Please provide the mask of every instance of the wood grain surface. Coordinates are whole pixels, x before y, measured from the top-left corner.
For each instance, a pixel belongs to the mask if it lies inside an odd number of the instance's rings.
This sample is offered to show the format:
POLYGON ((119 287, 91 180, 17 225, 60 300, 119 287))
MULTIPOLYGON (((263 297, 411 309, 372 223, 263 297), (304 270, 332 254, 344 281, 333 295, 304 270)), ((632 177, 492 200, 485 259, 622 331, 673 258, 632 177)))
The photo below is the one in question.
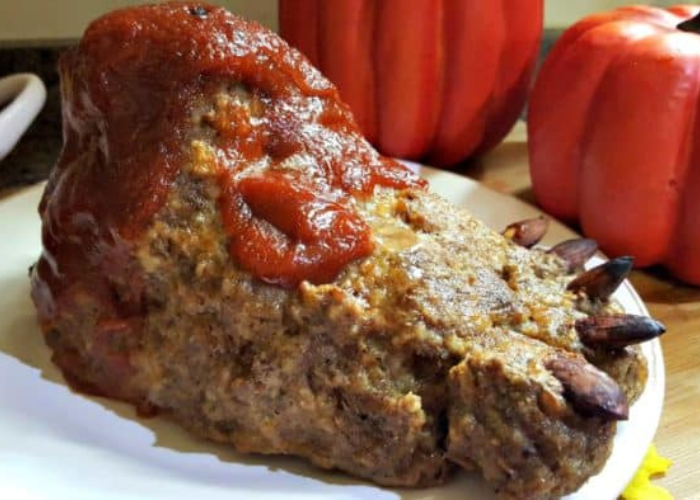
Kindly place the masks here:
MULTIPOLYGON (((666 369, 666 387, 664 407, 659 428, 654 439, 660 454, 672 460, 673 464, 666 476, 653 482, 669 490, 677 500, 700 500, 700 288, 688 286, 675 280, 662 269, 634 270, 630 280, 646 304, 651 315, 666 324, 667 332, 661 339, 666 369)), ((528 165, 525 126, 519 122, 503 144, 474 165, 464 167, 460 172, 481 182, 492 189, 518 197, 530 203, 536 203, 532 194, 528 165)))

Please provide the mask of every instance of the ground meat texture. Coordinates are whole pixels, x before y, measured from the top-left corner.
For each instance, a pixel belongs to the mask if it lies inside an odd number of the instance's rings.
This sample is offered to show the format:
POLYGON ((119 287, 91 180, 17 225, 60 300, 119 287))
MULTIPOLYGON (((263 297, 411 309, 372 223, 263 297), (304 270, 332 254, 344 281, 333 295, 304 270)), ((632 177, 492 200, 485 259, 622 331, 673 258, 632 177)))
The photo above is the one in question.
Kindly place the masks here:
MULTIPOLYGON (((276 51, 288 86, 281 98, 269 80, 235 76, 249 66, 232 64, 233 73, 216 74, 219 52, 212 53, 207 73, 177 69, 176 75, 197 80, 170 102, 168 81, 153 85, 159 112, 176 113, 171 137, 164 144, 167 169, 144 144, 135 156, 104 146, 114 144, 109 125, 139 108, 112 108, 89 87, 102 84, 99 78, 80 83, 100 28, 123 36, 119 23, 105 22, 62 62, 68 141, 40 207, 44 228, 44 252, 32 277, 33 297, 52 356, 74 387, 134 403, 142 413, 164 412, 198 435, 234 446, 238 451, 301 456, 322 468, 339 469, 386 486, 424 486, 440 484, 459 466, 482 473, 502 498, 553 499, 575 490, 600 469, 611 451, 615 422, 580 412, 566 396, 566 389, 548 368, 547 359, 566 359, 579 364, 591 363, 609 374, 632 401, 645 385, 646 367, 638 348, 603 350, 583 346, 573 326, 578 317, 619 312, 614 303, 586 299, 565 289, 573 277, 558 257, 518 246, 425 188, 421 180, 376 153, 361 137, 333 88, 296 53, 266 31, 212 7, 192 22, 184 4, 129 10, 124 26, 145 15, 144 29, 128 31, 128 37, 155 30, 161 59, 182 48, 177 23, 205 23, 236 47, 237 36, 252 37, 246 55, 276 51), (325 280, 317 268, 303 280, 293 267, 281 274, 241 264, 240 255, 250 258, 249 249, 232 248, 233 234, 221 202, 239 180, 274 172, 291 199, 308 200, 308 192, 321 193, 330 217, 345 217, 370 238, 325 280), (119 215, 108 213, 98 200, 82 200, 102 171, 124 193, 139 179, 119 215), (305 130, 304 148, 293 147, 294 127, 305 130), (277 121, 265 118, 273 107, 277 121)), ((260 222, 239 224, 281 246, 273 261, 285 267, 289 232, 281 231, 273 214, 260 222)), ((214 45, 225 59, 241 57, 234 49, 214 45)), ((237 215, 262 202, 242 199, 237 215)), ((220 43, 198 32, 192 43, 220 43)))

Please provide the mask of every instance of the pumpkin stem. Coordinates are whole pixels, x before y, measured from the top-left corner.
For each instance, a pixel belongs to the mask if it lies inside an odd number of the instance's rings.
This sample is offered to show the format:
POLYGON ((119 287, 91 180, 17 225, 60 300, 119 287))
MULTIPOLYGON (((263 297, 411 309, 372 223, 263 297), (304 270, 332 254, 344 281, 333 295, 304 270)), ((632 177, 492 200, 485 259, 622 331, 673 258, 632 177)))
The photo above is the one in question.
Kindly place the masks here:
POLYGON ((677 29, 683 31, 695 33, 700 35, 700 13, 694 17, 686 20, 682 22, 677 25, 677 29))

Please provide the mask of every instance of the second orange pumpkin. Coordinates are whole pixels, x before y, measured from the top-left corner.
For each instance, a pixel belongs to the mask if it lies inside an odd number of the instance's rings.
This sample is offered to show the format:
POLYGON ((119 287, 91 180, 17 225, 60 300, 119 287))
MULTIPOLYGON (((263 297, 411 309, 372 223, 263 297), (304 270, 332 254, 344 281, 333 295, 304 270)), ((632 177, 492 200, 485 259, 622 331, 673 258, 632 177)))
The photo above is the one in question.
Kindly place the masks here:
POLYGON ((530 165, 534 192, 539 204, 558 219, 580 222, 584 234, 598 241, 604 251, 612 255, 631 254, 639 267, 664 263, 677 277, 700 286, 700 122, 697 111, 700 101, 700 7, 688 5, 664 9, 646 6, 630 6, 590 16, 570 27, 560 38, 545 62, 537 78, 529 106, 528 126, 530 165))

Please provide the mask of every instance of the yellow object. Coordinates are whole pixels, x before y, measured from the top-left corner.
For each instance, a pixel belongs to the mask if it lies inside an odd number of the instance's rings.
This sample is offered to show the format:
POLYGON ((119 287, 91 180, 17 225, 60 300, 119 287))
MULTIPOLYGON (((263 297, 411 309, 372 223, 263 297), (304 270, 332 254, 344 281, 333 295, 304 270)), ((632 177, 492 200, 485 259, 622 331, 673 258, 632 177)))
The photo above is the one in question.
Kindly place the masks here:
POLYGON ((655 445, 652 443, 649 448, 645 457, 640 467, 631 481, 623 492, 621 497, 626 500, 673 500, 673 496, 665 489, 651 483, 650 478, 664 475, 667 470, 672 464, 671 460, 658 455, 655 445))

